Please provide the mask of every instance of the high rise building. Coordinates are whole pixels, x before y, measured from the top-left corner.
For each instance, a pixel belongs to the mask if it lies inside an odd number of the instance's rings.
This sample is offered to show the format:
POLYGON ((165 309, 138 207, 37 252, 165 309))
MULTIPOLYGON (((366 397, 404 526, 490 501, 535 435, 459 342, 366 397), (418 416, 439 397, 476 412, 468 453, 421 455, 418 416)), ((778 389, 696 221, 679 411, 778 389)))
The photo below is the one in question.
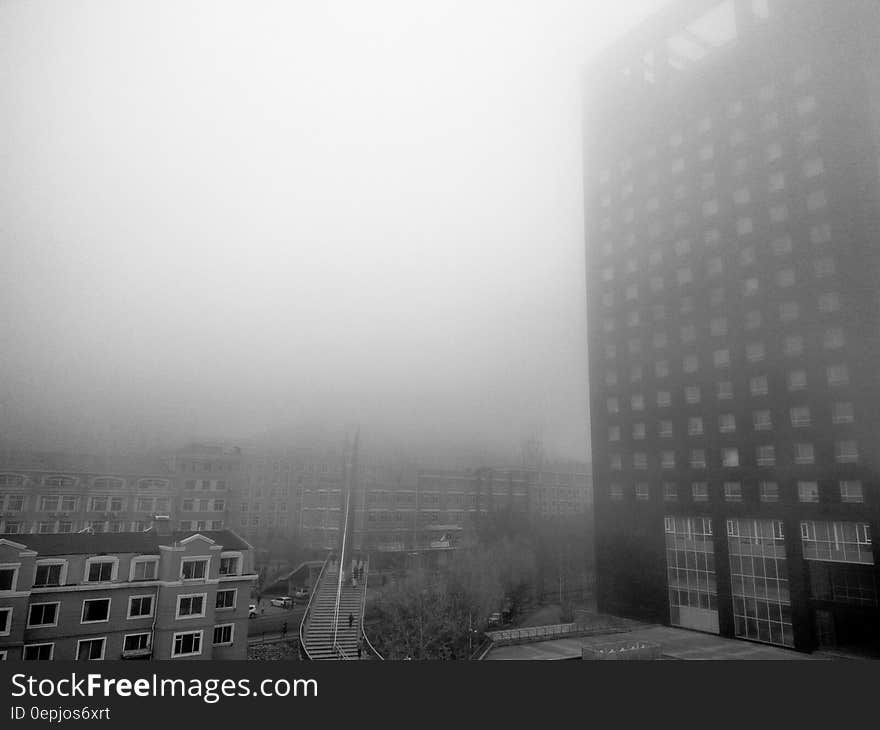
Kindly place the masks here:
POLYGON ((877 455, 880 451, 880 310, 880 4, 867 0, 689 0, 672 5, 606 52, 590 71, 586 117, 585 179, 590 349, 591 428, 597 539, 597 601, 602 611, 809 651, 826 645, 876 648, 880 642, 877 533, 880 509, 877 455))

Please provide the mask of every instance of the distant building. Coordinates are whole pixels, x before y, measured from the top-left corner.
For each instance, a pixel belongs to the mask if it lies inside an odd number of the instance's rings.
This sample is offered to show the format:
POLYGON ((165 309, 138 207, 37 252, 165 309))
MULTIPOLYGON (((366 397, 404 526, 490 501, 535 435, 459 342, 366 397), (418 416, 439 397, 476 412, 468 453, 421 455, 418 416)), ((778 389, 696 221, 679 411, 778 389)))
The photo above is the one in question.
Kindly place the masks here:
POLYGON ((176 477, 164 460, 137 457, 113 458, 74 455, 36 454, 19 454, 0 462, 0 533, 23 534, 72 533, 88 528, 96 532, 115 532, 140 531, 149 527, 155 514, 171 515, 175 510, 176 477))
POLYGON ((691 0, 674 4, 606 52, 591 72, 585 137, 592 456, 596 501, 598 600, 601 611, 805 650, 823 646, 880 646, 877 531, 880 521, 880 378, 880 313, 877 296, 880 265, 880 3, 860 0, 691 0))
POLYGON ((250 588, 255 580, 252 546, 230 531, 178 532, 163 535, 152 530, 138 533, 100 533, 0 535, 0 659, 246 659, 250 588))
POLYGON ((168 460, 177 480, 177 497, 174 517, 177 528, 181 530, 217 530, 229 526, 230 501, 240 490, 242 474, 242 453, 240 447, 206 444, 192 444, 177 452, 168 460))
MULTIPOLYGON (((355 485, 354 515, 355 543, 361 549, 384 552, 451 549, 473 539, 480 519, 507 510, 527 518, 571 516, 584 513, 591 500, 591 479, 584 469, 571 473, 508 467, 465 470, 439 470, 421 471, 416 467, 384 466, 362 467, 355 485)), ((336 544, 343 505, 342 472, 330 477, 318 489, 306 488, 303 497, 303 536, 309 546, 330 549, 336 544)))

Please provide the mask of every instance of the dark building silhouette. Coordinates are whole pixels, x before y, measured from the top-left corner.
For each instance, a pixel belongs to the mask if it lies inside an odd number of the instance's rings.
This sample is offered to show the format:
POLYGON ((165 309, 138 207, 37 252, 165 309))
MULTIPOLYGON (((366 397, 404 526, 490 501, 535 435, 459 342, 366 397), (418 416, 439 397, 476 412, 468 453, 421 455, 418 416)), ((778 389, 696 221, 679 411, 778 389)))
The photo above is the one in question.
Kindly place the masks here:
POLYGON ((676 3, 606 52, 590 70, 586 110, 585 181, 590 349, 590 380, 599 608, 605 611, 809 651, 822 646, 877 648, 880 638, 876 534, 880 517, 880 377, 880 285, 880 4, 869 0, 701 0, 676 3))

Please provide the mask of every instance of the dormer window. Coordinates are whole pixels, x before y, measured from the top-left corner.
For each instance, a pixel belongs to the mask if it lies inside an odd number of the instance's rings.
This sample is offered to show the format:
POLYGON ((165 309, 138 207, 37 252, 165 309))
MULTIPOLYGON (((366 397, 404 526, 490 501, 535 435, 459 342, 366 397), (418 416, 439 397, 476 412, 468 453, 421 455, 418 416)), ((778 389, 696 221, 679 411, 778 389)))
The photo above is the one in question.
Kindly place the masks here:
POLYGON ((48 561, 39 560, 36 565, 35 576, 33 586, 36 588, 41 587, 60 586, 64 584, 67 567, 66 561, 60 560, 48 561))
POLYGON ((238 575, 240 572, 241 556, 237 554, 233 555, 227 555, 221 556, 219 571, 220 575, 238 575))
POLYGON ((44 486, 56 488, 69 488, 75 486, 76 482, 76 478, 71 476, 59 475, 52 475, 44 478, 43 482, 44 486))
POLYGON ((184 559, 181 563, 181 578, 184 580, 202 580, 207 577, 209 558, 199 558, 197 559, 184 559))
POLYGON ((118 558, 112 557, 100 557, 96 558, 89 558, 86 563, 85 577, 84 582, 108 582, 116 579, 118 564, 118 558))

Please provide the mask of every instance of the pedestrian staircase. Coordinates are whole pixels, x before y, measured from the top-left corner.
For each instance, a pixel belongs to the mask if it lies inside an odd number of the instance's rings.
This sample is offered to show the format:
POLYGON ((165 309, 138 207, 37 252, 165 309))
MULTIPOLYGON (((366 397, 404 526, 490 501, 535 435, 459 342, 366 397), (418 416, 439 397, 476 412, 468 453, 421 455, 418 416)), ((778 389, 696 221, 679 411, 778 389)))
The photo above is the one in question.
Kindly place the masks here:
POLYGON ((357 659, 357 649, 361 632, 362 610, 366 580, 358 581, 357 586, 352 586, 350 579, 344 578, 339 598, 338 620, 334 629, 334 618, 336 614, 336 599, 339 586, 338 565, 329 565, 314 596, 304 637, 304 646, 309 657, 313 659, 357 659), (349 627, 349 615, 354 619, 349 627))
POLYGON ((341 538, 337 550, 330 554, 325 562, 300 627, 300 637, 303 657, 310 659, 358 659, 358 648, 361 644, 362 626, 368 568, 367 561, 353 554, 352 543, 353 512, 352 503, 352 484, 357 462, 358 435, 356 434, 351 452, 345 467, 344 509, 341 515, 340 528, 341 538))

